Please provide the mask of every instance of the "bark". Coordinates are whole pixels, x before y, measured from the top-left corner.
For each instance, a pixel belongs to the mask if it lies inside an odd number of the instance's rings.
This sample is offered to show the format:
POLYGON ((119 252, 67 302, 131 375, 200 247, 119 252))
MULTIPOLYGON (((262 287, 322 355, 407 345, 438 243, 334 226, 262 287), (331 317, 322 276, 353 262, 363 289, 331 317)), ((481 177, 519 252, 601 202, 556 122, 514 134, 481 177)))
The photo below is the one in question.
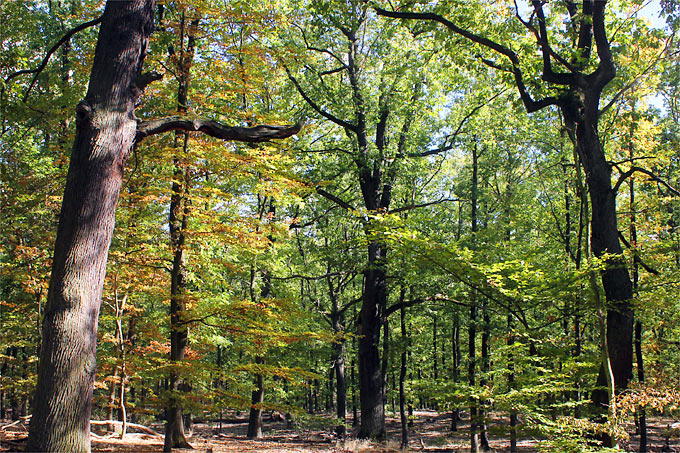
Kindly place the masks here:
MULTIPOLYGON (((405 383, 407 368, 408 340, 406 329, 405 314, 405 309, 403 305, 400 309, 400 319, 401 337, 403 348, 401 354, 401 362, 399 380, 399 407, 401 426, 401 449, 408 449, 408 420, 406 412, 406 400, 405 383)), ((402 287, 400 294, 400 300, 402 304, 405 296, 405 289, 402 287)))
MULTIPOLYGON (((474 289, 471 294, 470 317, 468 329, 468 383, 471 388, 475 386, 476 376, 476 344, 477 310, 477 295, 474 289)), ((472 240, 474 245, 478 228, 477 210, 478 194, 478 154, 476 136, 472 154, 473 162, 471 188, 471 224, 472 240)), ((478 409, 479 405, 476 398, 470 397, 470 432, 471 452, 479 452, 479 439, 478 430, 479 424, 478 415, 478 409)))
POLYGON ((385 435, 385 416, 383 402, 383 394, 384 390, 379 351, 380 329, 381 324, 380 309, 385 306, 386 296, 386 273, 382 262, 385 258, 385 252, 382 246, 374 242, 369 244, 368 268, 364 273, 364 290, 358 325, 358 355, 361 419, 360 438, 371 438, 382 439, 385 435))
MULTIPOLYGON (((247 438, 252 439, 258 439, 263 437, 262 426, 262 404, 264 401, 264 379, 262 374, 256 374, 254 383, 255 387, 251 396, 251 405, 249 415, 249 420, 247 434, 247 438)), ((263 364, 265 359, 261 356, 257 356, 255 359, 255 364, 263 364)))
MULTIPOLYGON (((183 321, 187 308, 187 296, 186 233, 190 212, 190 202, 188 193, 190 181, 190 171, 185 162, 189 137, 187 133, 176 132, 174 144, 175 153, 173 159, 174 167, 169 217, 169 230, 171 250, 174 252, 171 273, 170 306, 170 342, 171 346, 170 357, 171 363, 176 364, 184 360, 188 343, 188 325, 183 321)), ((184 416, 178 393, 187 391, 187 386, 178 369, 174 367, 170 374, 170 396, 168 400, 164 451, 169 451, 173 448, 191 448, 184 433, 184 416)), ((190 72, 195 50, 195 36, 198 25, 198 19, 194 19, 188 29, 188 37, 186 51, 184 46, 185 24, 185 17, 183 12, 180 23, 180 51, 177 70, 178 81, 177 102, 177 110, 179 114, 187 113, 190 72)))
POLYGON ((77 452, 90 450, 90 417, 93 385, 96 369, 96 350, 97 324, 109 245, 111 241, 123 169, 133 144, 137 125, 133 113, 139 94, 134 82, 140 73, 148 39, 153 29, 153 0, 137 0, 128 2, 107 2, 102 21, 87 95, 77 108, 76 133, 57 232, 50 284, 42 331, 43 344, 40 355, 37 387, 27 446, 28 451, 64 451, 77 452))
MULTIPOLYGON (((452 356, 452 379, 455 385, 459 382, 460 372, 460 359, 461 355, 460 350, 460 322, 457 310, 454 317, 451 336, 452 356)), ((451 431, 458 431, 457 423, 460 416, 459 409, 456 407, 452 409, 451 420, 451 431)))
MULTIPOLYGON (((596 257, 610 256, 605 259, 606 267, 600 273, 607 303, 606 324, 606 333, 615 387, 617 393, 627 388, 632 376, 633 310, 631 302, 633 295, 632 283, 625 263, 622 258, 622 250, 618 237, 618 230, 616 212, 616 194, 612 191, 611 180, 611 171, 597 133, 597 119, 586 115, 575 127, 576 135, 576 149, 584 167, 591 203, 591 250, 596 257)), ((603 390, 595 390, 591 399, 599 406, 604 407, 609 404, 607 392, 603 390)), ((606 387, 605 368, 601 368, 597 383, 599 387, 606 387)), ((591 99, 590 111, 591 115, 596 115, 597 103, 595 99, 591 99)))

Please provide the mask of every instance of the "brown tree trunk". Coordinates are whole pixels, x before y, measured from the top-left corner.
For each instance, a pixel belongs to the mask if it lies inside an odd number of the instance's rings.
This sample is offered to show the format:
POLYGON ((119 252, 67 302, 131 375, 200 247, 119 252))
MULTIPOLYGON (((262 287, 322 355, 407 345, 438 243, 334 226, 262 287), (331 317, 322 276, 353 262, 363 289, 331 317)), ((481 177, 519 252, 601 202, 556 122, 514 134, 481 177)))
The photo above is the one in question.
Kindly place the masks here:
POLYGON ((135 83, 140 74, 148 39, 153 29, 153 0, 136 0, 125 2, 107 2, 99 34, 87 95, 76 109, 76 133, 57 232, 50 284, 42 331, 43 344, 40 355, 37 389, 26 449, 30 451, 55 451, 86 452, 90 450, 90 413, 96 366, 97 325, 108 251, 114 226, 116 206, 122 181, 123 168, 133 145, 137 124, 133 112, 140 92, 135 83))

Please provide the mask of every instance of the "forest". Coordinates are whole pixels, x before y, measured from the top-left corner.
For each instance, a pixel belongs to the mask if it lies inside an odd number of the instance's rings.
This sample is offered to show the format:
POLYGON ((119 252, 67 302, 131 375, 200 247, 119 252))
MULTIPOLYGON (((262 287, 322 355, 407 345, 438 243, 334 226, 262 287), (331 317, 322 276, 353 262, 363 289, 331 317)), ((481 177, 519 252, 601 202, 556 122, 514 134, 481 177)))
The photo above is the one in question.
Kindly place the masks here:
POLYGON ((0 451, 79 452, 102 451, 508 451, 513 452, 680 451, 680 248, 680 1, 666 0, 0 0, 0 440, 0 451))

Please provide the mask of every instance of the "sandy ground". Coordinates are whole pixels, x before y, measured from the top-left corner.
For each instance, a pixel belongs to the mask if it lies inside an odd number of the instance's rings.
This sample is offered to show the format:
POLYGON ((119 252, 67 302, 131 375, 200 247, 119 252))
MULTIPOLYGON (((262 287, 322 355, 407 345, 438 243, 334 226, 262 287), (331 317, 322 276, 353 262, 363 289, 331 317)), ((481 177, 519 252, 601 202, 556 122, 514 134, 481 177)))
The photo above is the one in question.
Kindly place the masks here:
MULTIPOLYGON (((223 424, 221 431, 217 425, 197 424, 191 428, 189 440, 196 453, 241 452, 259 452, 263 453, 288 452, 400 452, 400 426, 397 417, 388 417, 388 441, 382 444, 360 441, 350 438, 343 440, 337 439, 332 433, 319 431, 304 431, 287 429, 285 422, 265 420, 265 438, 257 440, 245 440, 247 424, 243 419, 223 424)), ((464 420, 459 423, 459 432, 450 432, 450 415, 427 411, 416 411, 414 424, 410 429, 409 451, 446 452, 469 451, 468 426, 464 420)), ((101 431, 102 438, 92 437, 92 452, 162 452, 163 439, 149 434, 130 432, 122 441, 115 435, 109 438, 101 431)), ((649 452, 680 452, 680 433, 667 429, 672 420, 651 417, 649 421, 649 452)), ((0 451, 22 451, 26 436, 26 427, 22 424, 6 427, 9 422, 0 422, 0 451)), ((503 418, 494 418, 490 425, 490 446, 493 451, 500 452, 509 451, 509 443, 505 429, 507 421, 503 418)), ((518 442, 519 452, 531 452, 542 450, 540 440, 525 433, 518 442)), ((624 451, 636 451, 639 440, 637 436, 631 434, 631 440, 624 446, 624 451)), ((153 425, 154 429, 162 432, 162 425, 153 425)), ((630 433, 635 430, 631 424, 630 433)))

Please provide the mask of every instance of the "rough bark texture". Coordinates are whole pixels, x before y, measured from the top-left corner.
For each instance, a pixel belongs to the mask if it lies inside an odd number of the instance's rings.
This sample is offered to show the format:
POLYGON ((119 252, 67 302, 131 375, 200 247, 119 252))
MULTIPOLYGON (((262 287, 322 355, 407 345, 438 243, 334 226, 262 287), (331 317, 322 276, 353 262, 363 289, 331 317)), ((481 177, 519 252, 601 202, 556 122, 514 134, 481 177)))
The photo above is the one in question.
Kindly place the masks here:
MULTIPOLYGON (((591 250, 596 257, 609 257, 605 259, 606 267, 601 272, 602 284, 607 302, 607 338, 616 392, 624 390, 632 378, 633 348, 633 310, 631 302, 633 295, 632 283, 625 263, 622 258, 622 249, 619 241, 616 211, 616 195, 612 189, 611 180, 611 170, 606 158, 597 131, 599 94, 588 90, 579 99, 585 100, 585 104, 572 104, 563 110, 568 127, 572 127, 575 132, 577 152, 584 169, 591 203, 591 250), (573 117, 567 116, 577 105, 581 106, 583 113, 576 122, 573 117)), ((609 405, 607 392, 603 390, 595 390, 592 398, 595 403, 602 406, 609 405)), ((597 386, 606 387, 604 368, 598 376, 597 386)))
POLYGON ((123 168, 133 144, 137 125, 133 112, 140 93, 134 82, 140 73, 148 39, 153 29, 153 0, 135 0, 128 2, 108 2, 103 16, 87 95, 77 108, 77 128, 58 227, 48 299, 42 329, 44 342, 41 350, 37 387, 27 446, 28 451, 56 451, 85 452, 90 450, 90 418, 92 393, 96 367, 97 324, 108 251, 114 226, 115 210, 121 184, 123 168))

